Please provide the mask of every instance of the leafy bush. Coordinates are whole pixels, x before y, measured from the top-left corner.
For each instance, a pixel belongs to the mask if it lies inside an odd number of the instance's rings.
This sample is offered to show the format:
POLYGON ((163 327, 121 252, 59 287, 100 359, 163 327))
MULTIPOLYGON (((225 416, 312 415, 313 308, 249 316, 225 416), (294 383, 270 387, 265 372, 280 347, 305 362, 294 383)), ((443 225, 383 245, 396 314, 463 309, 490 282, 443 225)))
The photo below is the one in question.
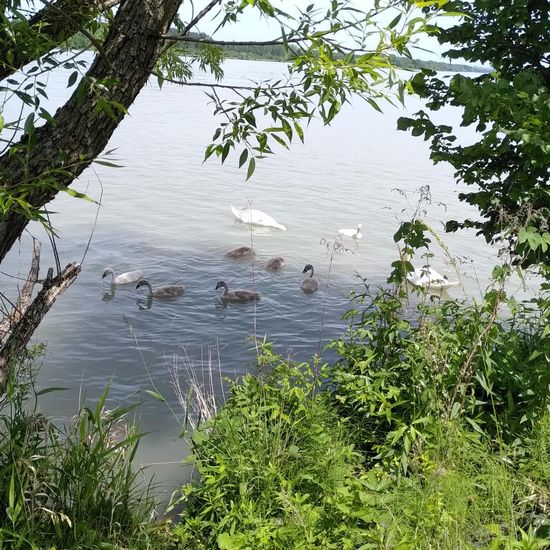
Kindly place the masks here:
POLYGON ((500 289, 487 291, 482 304, 451 301, 421 302, 407 312, 400 295, 388 290, 381 290, 374 294, 367 291, 355 299, 365 309, 355 309, 346 314, 352 323, 347 334, 331 344, 341 357, 331 374, 335 389, 335 398, 343 415, 350 419, 356 433, 356 440, 371 459, 383 461, 386 465, 407 472, 411 451, 428 437, 430 424, 439 419, 462 419, 470 429, 503 445, 512 445, 520 454, 522 442, 548 409, 550 384, 550 356, 549 301, 541 298, 533 303, 518 304, 500 289))
POLYGON ((181 525, 175 528, 182 548, 222 548, 231 549, 258 548, 357 548, 360 542, 367 540, 372 516, 368 505, 372 497, 368 479, 361 471, 361 459, 347 440, 343 423, 329 403, 327 394, 317 392, 316 375, 308 365, 283 362, 266 348, 260 362, 265 363, 265 354, 269 354, 269 362, 276 365, 264 381, 250 374, 232 387, 232 394, 218 415, 200 427, 193 437, 193 460, 201 480, 185 486, 182 499, 185 504, 181 525))
POLYGON ((548 548, 548 522, 542 519, 542 493, 537 493, 527 472, 519 474, 507 457, 495 452, 490 443, 482 440, 476 432, 466 429, 458 420, 434 422, 430 426, 433 432, 420 451, 413 454, 408 475, 394 479, 387 491, 392 513, 392 525, 402 541, 407 541, 407 548, 443 548, 447 549, 466 548, 548 548))

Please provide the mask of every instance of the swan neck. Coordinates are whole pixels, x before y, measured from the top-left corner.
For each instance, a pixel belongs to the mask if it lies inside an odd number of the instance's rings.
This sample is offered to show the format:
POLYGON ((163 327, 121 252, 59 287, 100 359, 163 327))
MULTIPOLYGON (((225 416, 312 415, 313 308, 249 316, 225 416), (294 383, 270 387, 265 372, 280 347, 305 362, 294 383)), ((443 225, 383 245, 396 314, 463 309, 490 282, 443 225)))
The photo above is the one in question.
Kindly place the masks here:
POLYGON ((143 281, 143 285, 147 287, 148 291, 148 295, 151 296, 152 296, 153 292, 152 286, 150 282, 145 280, 143 281))

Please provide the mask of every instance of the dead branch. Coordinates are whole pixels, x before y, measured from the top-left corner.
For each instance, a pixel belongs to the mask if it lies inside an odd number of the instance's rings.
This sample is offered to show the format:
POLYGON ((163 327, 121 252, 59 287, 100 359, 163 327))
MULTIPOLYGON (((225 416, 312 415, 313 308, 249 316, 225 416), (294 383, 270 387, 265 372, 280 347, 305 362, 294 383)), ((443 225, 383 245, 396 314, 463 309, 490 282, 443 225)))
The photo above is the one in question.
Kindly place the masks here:
POLYGON ((37 240, 33 239, 34 245, 33 256, 30 269, 29 274, 22 289, 19 293, 17 300, 10 313, 6 315, 0 323, 0 343, 2 342, 13 326, 19 322, 30 302, 34 286, 38 279, 40 260, 41 243, 37 240))
MULTIPOLYGON (((81 270, 80 264, 75 262, 70 264, 58 275, 54 278, 46 278, 41 289, 32 302, 22 309, 24 302, 30 300, 30 295, 26 298, 20 296, 20 305, 17 322, 10 325, 10 333, 0 349, 0 392, 4 391, 6 381, 11 367, 15 359, 19 356, 30 340, 34 332, 46 314, 58 298, 76 279, 81 270)), ((33 266, 37 258, 33 257, 33 266)))

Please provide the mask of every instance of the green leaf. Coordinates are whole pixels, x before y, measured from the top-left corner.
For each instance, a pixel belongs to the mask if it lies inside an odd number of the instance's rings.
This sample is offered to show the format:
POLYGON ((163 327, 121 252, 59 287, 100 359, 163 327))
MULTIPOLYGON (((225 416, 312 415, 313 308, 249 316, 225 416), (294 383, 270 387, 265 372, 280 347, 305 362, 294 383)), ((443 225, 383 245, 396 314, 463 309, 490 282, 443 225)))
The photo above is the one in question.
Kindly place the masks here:
POLYGON ((483 435, 485 434, 477 422, 472 419, 468 417, 465 417, 466 421, 472 426, 475 431, 483 435))
POLYGON ((302 128, 298 122, 294 122, 294 127, 297 134, 301 142, 304 143, 304 133, 302 128))
POLYGON ((244 149, 241 154, 239 158, 239 168, 241 168, 247 160, 248 158, 248 150, 246 149, 244 149))
POLYGON ((32 134, 34 130, 34 113, 31 112, 27 117, 24 124, 24 132, 27 134, 32 134))
POLYGON ((145 390, 145 392, 155 399, 161 402, 166 402, 166 400, 159 392, 151 390, 145 390))
POLYGON ((77 79, 79 74, 78 71, 73 71, 69 77, 67 87, 70 87, 74 85, 77 79))
POLYGON ((36 392, 36 397, 43 395, 57 391, 65 391, 69 389, 70 388, 64 387, 48 387, 36 392))
POLYGON ((253 174, 255 170, 255 161, 254 157, 252 157, 249 162, 249 164, 247 172, 246 180, 250 179, 250 178, 253 174))
POLYGON ((124 166, 108 161, 97 159, 95 159, 94 162, 95 163, 109 167, 120 168, 124 166))

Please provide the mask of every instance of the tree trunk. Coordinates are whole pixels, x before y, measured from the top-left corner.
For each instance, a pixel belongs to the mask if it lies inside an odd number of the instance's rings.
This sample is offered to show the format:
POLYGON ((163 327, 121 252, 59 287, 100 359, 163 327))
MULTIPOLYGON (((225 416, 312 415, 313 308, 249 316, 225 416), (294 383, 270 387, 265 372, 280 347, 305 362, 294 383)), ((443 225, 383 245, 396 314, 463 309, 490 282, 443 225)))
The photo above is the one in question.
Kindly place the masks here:
MULTIPOLYGON (((123 112, 117 109, 116 104, 129 108, 151 74, 164 42, 160 37, 168 31, 182 0, 123 0, 103 44, 102 52, 98 54, 85 77, 66 104, 57 111, 54 124, 48 123, 34 131, 32 138, 24 136, 20 142, 0 158, 0 181, 4 188, 25 185, 30 190, 25 199, 35 207, 40 208, 54 198, 58 190, 47 183, 45 177, 54 178, 57 188, 59 184, 68 186, 104 149, 123 116, 123 112), (113 83, 106 92, 102 92, 102 99, 111 102, 112 116, 98 110, 99 90, 92 84, 99 81, 113 83)), ((27 225, 29 219, 20 211, 12 208, 0 221, 0 263, 27 225)))

